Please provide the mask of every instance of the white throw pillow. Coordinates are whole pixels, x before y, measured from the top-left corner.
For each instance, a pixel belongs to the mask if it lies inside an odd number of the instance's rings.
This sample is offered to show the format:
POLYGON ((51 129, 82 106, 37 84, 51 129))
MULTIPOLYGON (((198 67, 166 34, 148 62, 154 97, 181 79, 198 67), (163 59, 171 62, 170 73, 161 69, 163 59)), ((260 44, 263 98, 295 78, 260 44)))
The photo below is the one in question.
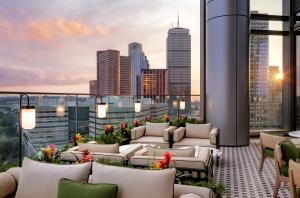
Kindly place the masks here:
POLYGON ((127 168, 111 166, 102 165, 94 162, 93 166, 91 183, 110 183, 118 185, 118 198, 172 198, 174 190, 174 184, 176 169, 152 170, 148 170, 127 168))
POLYGON ((191 148, 181 149, 166 149, 158 148, 148 147, 148 155, 151 156, 156 156, 160 157, 163 156, 164 153, 167 152, 171 153, 174 157, 195 157, 195 148, 189 147, 191 148))
POLYGON ((26 158, 24 158, 22 168, 19 184, 17 189, 16 198, 56 198, 58 189, 58 183, 61 178, 65 178, 77 181, 86 182, 88 181, 89 174, 91 169, 91 163, 78 164, 74 165, 60 165, 43 163, 39 162, 26 158))
POLYGON ((210 132, 212 128, 212 124, 211 123, 205 124, 194 124, 186 123, 186 132, 185 137, 188 138, 194 138, 209 139, 210 135, 210 132))
POLYGON ((146 122, 146 125, 145 136, 152 136, 163 137, 164 135, 164 129, 167 129, 169 127, 169 123, 156 123, 146 122))
POLYGON ((119 145, 118 143, 114 144, 97 144, 83 143, 79 143, 78 146, 78 150, 81 151, 87 149, 92 153, 119 153, 119 145))

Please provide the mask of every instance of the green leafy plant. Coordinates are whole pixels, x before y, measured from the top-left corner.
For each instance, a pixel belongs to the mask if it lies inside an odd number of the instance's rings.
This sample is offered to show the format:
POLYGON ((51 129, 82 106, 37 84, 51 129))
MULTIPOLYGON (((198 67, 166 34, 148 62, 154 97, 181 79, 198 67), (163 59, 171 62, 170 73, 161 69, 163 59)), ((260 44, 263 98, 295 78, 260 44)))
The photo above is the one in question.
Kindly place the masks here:
POLYGON ((120 143, 126 140, 126 139, 122 133, 123 132, 117 131, 115 131, 113 126, 111 125, 106 125, 104 129, 104 133, 103 131, 99 136, 96 141, 101 144, 111 144, 120 143))
POLYGON ((201 121, 195 118, 190 118, 182 117, 174 121, 171 121, 170 124, 172 126, 181 127, 185 127, 186 125, 186 123, 195 124, 201 124, 204 122, 202 121, 201 121))

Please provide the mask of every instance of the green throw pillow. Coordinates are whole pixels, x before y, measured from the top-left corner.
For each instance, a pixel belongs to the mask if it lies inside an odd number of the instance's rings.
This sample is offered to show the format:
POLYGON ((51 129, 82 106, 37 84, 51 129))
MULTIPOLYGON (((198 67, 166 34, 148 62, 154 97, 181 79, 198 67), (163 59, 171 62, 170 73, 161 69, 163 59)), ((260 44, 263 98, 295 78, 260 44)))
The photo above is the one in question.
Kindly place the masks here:
POLYGON ((114 184, 91 184, 83 183, 62 178, 59 182, 58 187, 58 193, 57 198, 116 198, 118 190, 118 186, 114 184))
POLYGON ((282 157, 284 161, 288 163, 291 158, 295 162, 298 157, 299 159, 299 150, 290 140, 286 140, 288 141, 285 141, 280 144, 282 152, 282 157))

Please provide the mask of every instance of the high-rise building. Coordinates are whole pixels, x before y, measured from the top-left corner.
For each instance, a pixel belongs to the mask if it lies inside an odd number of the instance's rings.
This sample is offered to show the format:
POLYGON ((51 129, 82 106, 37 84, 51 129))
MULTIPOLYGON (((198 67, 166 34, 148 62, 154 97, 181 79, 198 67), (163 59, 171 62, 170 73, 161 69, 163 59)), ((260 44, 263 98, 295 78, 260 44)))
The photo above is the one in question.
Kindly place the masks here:
MULTIPOLYGON (((249 107, 250 113, 249 117, 250 121, 250 129, 263 128, 268 128, 268 100, 267 96, 269 95, 269 35, 252 35, 250 39, 250 53, 249 90, 249 107)), ((251 20, 250 29, 269 30, 269 22, 262 20, 251 20)), ((252 11, 251 14, 258 14, 258 11, 252 11)))
POLYGON ((186 101, 186 109, 185 111, 187 114, 190 113, 191 103, 191 96, 190 98, 191 92, 191 36, 188 29, 179 27, 179 20, 176 28, 169 29, 168 33, 167 42, 167 59, 168 81, 168 92, 170 96, 169 104, 170 114, 174 114, 177 110, 172 111, 173 103, 178 98, 175 96, 186 96, 182 98, 186 101))
POLYGON ((269 85, 268 106, 268 121, 269 119, 268 127, 275 128, 282 128, 282 79, 281 72, 279 66, 269 66, 269 85))
POLYGON ((131 58, 132 62, 133 69, 132 76, 132 95, 141 95, 141 71, 143 69, 149 69, 149 62, 143 51, 142 46, 140 43, 135 42, 128 44, 128 53, 131 58))
POLYGON ((130 57, 126 56, 120 56, 120 95, 132 95, 132 62, 130 57))
POLYGON ((151 98, 157 102, 163 102, 165 101, 165 97, 167 94, 167 69, 143 69, 142 72, 141 76, 142 82, 142 96, 151 98))
POLYGON ((99 93, 98 86, 98 81, 96 80, 93 80, 89 81, 89 88, 90 94, 95 95, 97 95, 99 93))
POLYGON ((103 51, 98 51, 97 54, 97 78, 98 84, 99 94, 104 95, 120 95, 120 52, 117 50, 107 50, 103 51))

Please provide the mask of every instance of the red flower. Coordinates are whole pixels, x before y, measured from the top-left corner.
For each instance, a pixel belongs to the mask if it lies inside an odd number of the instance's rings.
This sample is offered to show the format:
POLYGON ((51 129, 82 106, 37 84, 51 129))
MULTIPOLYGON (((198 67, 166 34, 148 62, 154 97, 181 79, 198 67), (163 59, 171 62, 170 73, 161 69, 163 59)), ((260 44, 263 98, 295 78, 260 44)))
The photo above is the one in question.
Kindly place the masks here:
POLYGON ((145 122, 151 122, 152 120, 151 116, 146 116, 145 118, 145 122))
POLYGON ((139 127, 140 125, 140 121, 137 119, 135 119, 133 123, 135 127, 139 127))
POLYGON ((114 129, 113 125, 107 125, 104 127, 104 131, 106 135, 114 131, 114 129))
POLYGON ((82 157, 80 161, 80 163, 90 162, 94 159, 93 158, 90 154, 89 150, 88 149, 84 149, 83 151, 82 149, 82 157))
POLYGON ((164 120, 165 122, 169 122, 170 120, 170 116, 168 115, 164 115, 164 120))
POLYGON ((120 128, 123 130, 127 128, 128 127, 127 123, 122 121, 120 124, 120 128))

